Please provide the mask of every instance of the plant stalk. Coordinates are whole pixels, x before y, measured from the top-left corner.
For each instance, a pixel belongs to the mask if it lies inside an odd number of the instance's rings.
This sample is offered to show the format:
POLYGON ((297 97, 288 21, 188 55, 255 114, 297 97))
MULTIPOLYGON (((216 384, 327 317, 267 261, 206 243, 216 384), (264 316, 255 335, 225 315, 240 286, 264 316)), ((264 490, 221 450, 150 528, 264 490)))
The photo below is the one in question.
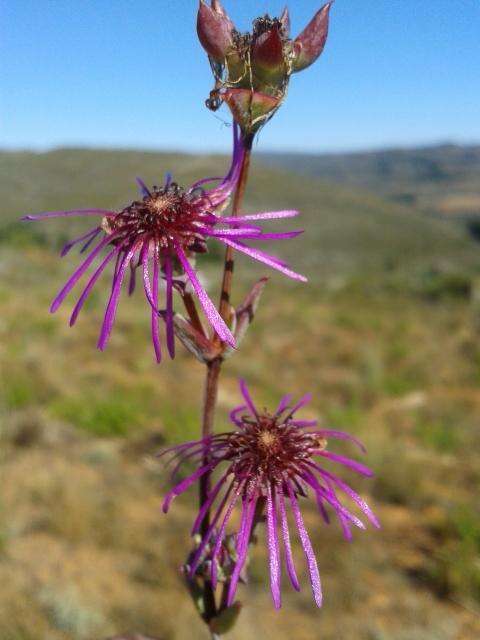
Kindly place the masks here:
MULTIPOLYGON (((206 438, 213 434, 215 416, 217 401, 219 380, 223 360, 221 356, 207 364, 202 421, 202 438, 206 438)), ((228 322, 230 313, 230 300, 233 281, 234 263, 234 252, 231 247, 227 247, 225 256, 221 295, 219 305, 219 312, 223 319, 228 322)), ((238 183, 234 196, 232 214, 234 216, 238 216, 241 210, 249 173, 252 141, 244 140, 245 151, 238 183)), ((204 618, 207 624, 217 616, 218 612, 214 591, 210 582, 205 579, 203 596, 204 612, 204 618)), ((200 480, 199 502, 201 508, 207 499, 211 484, 211 474, 207 473, 200 480)), ((210 525, 210 513, 208 510, 203 521, 200 533, 204 537, 210 525)), ((204 457, 203 464, 209 464, 209 452, 207 447, 204 457)))

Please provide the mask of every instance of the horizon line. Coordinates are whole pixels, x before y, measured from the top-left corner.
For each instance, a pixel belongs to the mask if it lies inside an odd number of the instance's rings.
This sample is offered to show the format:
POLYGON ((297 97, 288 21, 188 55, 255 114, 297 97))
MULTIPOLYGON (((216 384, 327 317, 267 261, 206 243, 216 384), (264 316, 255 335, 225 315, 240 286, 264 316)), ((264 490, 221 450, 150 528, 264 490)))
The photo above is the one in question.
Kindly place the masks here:
MULTIPOLYGON (((467 149, 480 147, 480 140, 468 140, 458 139, 433 139, 408 143, 387 143, 377 146, 367 146, 339 147, 322 149, 298 148, 294 147, 286 148, 274 148, 256 149, 256 155, 296 155, 319 156, 348 155, 357 155, 399 151, 410 151, 450 147, 463 148, 467 149)), ((28 153, 41 155, 63 151, 101 151, 126 153, 131 152, 168 155, 213 156, 223 156, 229 154, 229 149, 217 148, 210 149, 173 147, 125 145, 117 144, 101 145, 85 143, 66 143, 44 146, 40 145, 26 146, 0 145, 0 153, 28 153)))

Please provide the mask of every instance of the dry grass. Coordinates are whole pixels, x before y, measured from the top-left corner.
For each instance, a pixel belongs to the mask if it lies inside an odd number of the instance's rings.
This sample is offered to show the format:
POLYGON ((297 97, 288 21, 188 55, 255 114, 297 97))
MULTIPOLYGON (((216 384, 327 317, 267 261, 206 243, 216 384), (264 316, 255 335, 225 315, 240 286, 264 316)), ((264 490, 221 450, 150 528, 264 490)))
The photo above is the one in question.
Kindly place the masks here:
MULTIPOLYGON (((284 290, 272 282, 254 328, 239 355, 228 362, 220 396, 220 423, 237 397, 235 377, 245 375, 266 405, 272 403, 286 387, 296 394, 310 388, 315 397, 311 412, 329 423, 356 432, 369 446, 368 463, 377 471, 374 482, 351 480, 378 510, 384 529, 359 535, 352 546, 344 542, 337 528, 325 529, 310 506, 306 513, 318 553, 326 596, 323 611, 313 610, 306 577, 301 595, 286 590, 282 613, 274 613, 269 601, 263 540, 253 555, 250 586, 240 594, 246 605, 231 640, 256 636, 265 638, 390 640, 470 640, 480 632, 480 521, 476 491, 480 479, 478 421, 480 409, 480 355, 474 308, 468 300, 448 298, 440 303, 412 295, 345 285, 330 291, 320 288, 284 290)), ((152 363, 145 316, 139 299, 123 303, 116 332, 106 355, 93 349, 101 310, 98 297, 75 331, 66 327, 66 312, 48 318, 46 309, 52 283, 61 281, 57 260, 39 248, 26 251, 27 270, 12 252, 3 263, 0 411, 2 423, 0 561, 0 636, 1 640, 80 640, 136 631, 162 639, 206 638, 183 588, 178 571, 189 545, 188 532, 196 499, 192 493, 178 500, 167 518, 158 509, 165 486, 164 472, 150 457, 164 441, 176 441, 196 434, 203 369, 182 355, 158 369, 152 363)))

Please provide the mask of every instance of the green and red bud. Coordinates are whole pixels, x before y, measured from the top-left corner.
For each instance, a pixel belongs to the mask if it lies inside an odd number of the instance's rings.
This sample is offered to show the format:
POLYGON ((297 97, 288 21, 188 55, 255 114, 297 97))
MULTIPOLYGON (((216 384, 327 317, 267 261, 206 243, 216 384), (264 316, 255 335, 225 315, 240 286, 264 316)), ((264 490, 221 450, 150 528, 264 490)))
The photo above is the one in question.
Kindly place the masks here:
POLYGON ((211 59, 219 63, 224 61, 228 51, 233 45, 233 36, 234 26, 218 0, 212 1, 212 8, 204 0, 200 0, 197 21, 197 31, 200 42, 208 54, 211 59))
POLYGON ((333 0, 320 9, 302 33, 294 40, 290 39, 290 17, 287 7, 279 18, 262 17, 254 20, 252 33, 240 34, 235 28, 219 0, 211 0, 210 6, 205 0, 200 0, 197 28, 200 41, 209 56, 216 81, 215 89, 211 93, 207 106, 214 111, 224 102, 228 105, 236 122, 240 125, 244 138, 252 139, 254 135, 277 111, 286 95, 291 74, 308 67, 322 54, 328 35, 329 13, 333 0))
POLYGON ((296 53, 293 65, 293 71, 298 72, 304 70, 316 61, 322 53, 327 40, 329 27, 329 14, 333 1, 327 4, 319 10, 311 21, 300 35, 294 41, 296 53))

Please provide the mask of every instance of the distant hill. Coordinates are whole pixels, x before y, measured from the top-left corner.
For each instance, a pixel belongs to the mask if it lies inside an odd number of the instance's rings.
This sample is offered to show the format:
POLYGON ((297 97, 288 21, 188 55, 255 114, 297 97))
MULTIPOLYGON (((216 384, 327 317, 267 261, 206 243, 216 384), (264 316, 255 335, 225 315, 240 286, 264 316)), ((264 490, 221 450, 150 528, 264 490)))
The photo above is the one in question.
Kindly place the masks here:
MULTIPOLYGON (((438 173, 432 163, 429 171, 418 159, 419 172, 412 170, 412 152, 386 154, 383 171, 378 154, 320 157, 298 156, 263 156, 256 162, 245 205, 248 211, 279 208, 299 208, 303 215, 292 226, 308 230, 303 239, 277 244, 276 251, 289 258, 314 279, 321 272, 340 274, 369 270, 390 270, 400 267, 443 265, 450 264, 456 267, 477 263, 478 247, 463 228, 419 213, 412 207, 369 193, 368 189, 392 198, 385 185, 401 175, 406 190, 427 184, 443 185, 446 164, 453 179, 455 167, 462 164, 452 148, 450 165, 438 148, 438 173), (284 169, 294 162, 296 169, 322 178, 300 175, 284 169), (379 184, 382 171, 385 177, 383 190, 375 187, 375 179, 379 184), (267 163, 281 165, 283 169, 263 166, 267 163)), ((64 209, 88 206, 118 208, 136 197, 135 175, 140 175, 150 184, 159 183, 167 170, 173 171, 177 181, 183 185, 206 175, 221 175, 227 167, 227 158, 219 156, 202 156, 110 150, 62 149, 44 153, 0 153, 0 241, 22 240, 57 244, 87 225, 84 221, 52 221, 34 224, 18 223, 19 216, 31 212, 60 208, 64 209)), ((471 149, 472 166, 476 157, 480 164, 480 149, 471 149)), ((462 179, 457 169, 457 184, 462 179)))
POLYGON ((262 160, 270 165, 344 185, 365 189, 401 203, 417 207, 425 211, 443 215, 470 216, 480 216, 480 146, 437 145, 429 147, 410 149, 395 149, 361 153, 311 155, 307 154, 262 154, 262 160))

